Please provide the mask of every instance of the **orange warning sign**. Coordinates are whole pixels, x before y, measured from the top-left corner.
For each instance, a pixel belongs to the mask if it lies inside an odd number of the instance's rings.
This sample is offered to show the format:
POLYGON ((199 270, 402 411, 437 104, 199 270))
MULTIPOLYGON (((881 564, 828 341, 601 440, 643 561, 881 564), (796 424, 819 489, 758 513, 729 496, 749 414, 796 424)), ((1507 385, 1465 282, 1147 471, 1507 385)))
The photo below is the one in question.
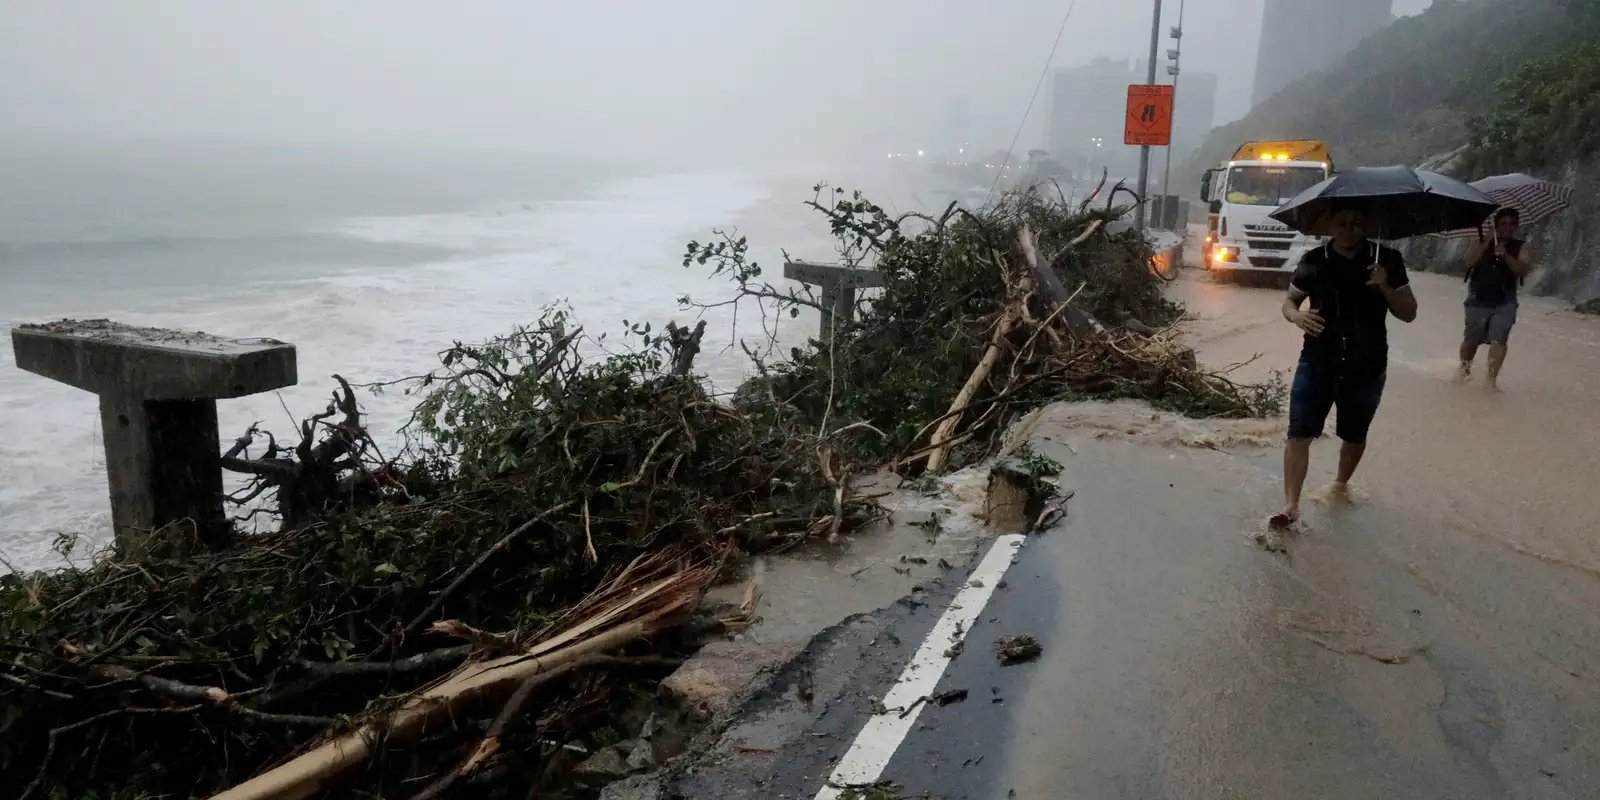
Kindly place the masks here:
POLYGON ((1136 85, 1129 85, 1128 92, 1125 133, 1125 144, 1147 146, 1169 146, 1171 141, 1174 95, 1174 87, 1170 85, 1136 85))

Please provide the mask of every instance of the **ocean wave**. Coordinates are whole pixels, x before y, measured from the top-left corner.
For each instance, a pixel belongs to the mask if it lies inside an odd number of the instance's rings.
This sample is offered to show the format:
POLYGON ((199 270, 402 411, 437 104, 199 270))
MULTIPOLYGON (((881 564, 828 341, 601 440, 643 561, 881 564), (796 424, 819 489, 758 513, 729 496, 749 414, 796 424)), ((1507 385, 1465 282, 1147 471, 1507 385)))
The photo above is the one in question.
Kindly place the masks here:
MULTIPOLYGON (((435 247, 449 256, 398 266, 330 265, 301 270, 288 279, 269 269, 251 281, 184 280, 174 293, 120 291, 88 300, 78 284, 62 285, 52 297, 70 296, 77 315, 110 317, 133 324, 201 330, 227 336, 276 338, 297 345, 300 384, 284 391, 219 402, 219 423, 225 440, 259 420, 281 433, 294 429, 292 417, 325 406, 335 372, 359 381, 384 381, 424 372, 450 342, 483 340, 533 320, 546 305, 565 300, 589 333, 620 332, 622 319, 662 321, 680 313, 675 299, 684 294, 709 294, 726 287, 678 264, 684 240, 704 237, 709 226, 731 225, 767 196, 767 184, 738 176, 685 174, 617 181, 574 199, 441 214, 359 217, 339 221, 330 228, 351 239, 435 247)), ((0 549, 23 568, 58 563, 48 551, 53 530, 83 530, 94 545, 108 534, 107 500, 95 399, 90 395, 16 370, 7 347, 0 355, 0 483, 0 549)), ((364 399, 378 441, 394 442, 415 398, 393 393, 364 399)), ((708 346, 700 367, 719 385, 732 385, 748 372, 737 349, 721 354, 708 346)), ((31 321, 62 316, 58 303, 42 301, 5 306, 5 317, 31 321)), ((712 331, 732 329, 720 310, 709 316, 712 331)))
POLYGON ((421 245, 471 251, 535 251, 541 248, 615 238, 653 238, 679 234, 714 219, 748 208, 765 196, 762 184, 737 176, 714 174, 674 174, 623 180, 600 186, 589 197, 528 203, 508 203, 457 213, 354 217, 339 222, 331 230, 349 237, 377 243, 421 245))

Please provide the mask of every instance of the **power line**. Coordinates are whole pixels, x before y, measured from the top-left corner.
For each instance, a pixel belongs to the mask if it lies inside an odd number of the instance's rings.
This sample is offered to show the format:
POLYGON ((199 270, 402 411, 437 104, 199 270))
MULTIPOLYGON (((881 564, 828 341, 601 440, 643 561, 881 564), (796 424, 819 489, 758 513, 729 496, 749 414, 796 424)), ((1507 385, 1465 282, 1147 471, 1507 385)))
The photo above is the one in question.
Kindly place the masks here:
POLYGON ((1077 0, 1072 0, 1061 22, 1056 35, 1023 115, 1008 149, 1005 158, 997 169, 995 178, 985 200, 985 206, 993 195, 1014 151, 1016 145, 1024 129, 1040 89, 1048 76, 1050 68, 1069 21, 1077 4, 1077 0))

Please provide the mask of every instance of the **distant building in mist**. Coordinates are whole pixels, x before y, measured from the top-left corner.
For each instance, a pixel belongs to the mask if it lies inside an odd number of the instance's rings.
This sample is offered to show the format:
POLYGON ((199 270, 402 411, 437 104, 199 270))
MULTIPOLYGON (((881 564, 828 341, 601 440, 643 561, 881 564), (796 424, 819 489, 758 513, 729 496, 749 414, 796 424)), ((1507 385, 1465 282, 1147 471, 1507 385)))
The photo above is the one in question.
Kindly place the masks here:
POLYGON ((1085 65, 1055 70, 1052 82, 1047 149, 1062 163, 1084 170, 1110 164, 1115 172, 1125 173, 1122 135, 1127 86, 1133 80, 1134 68, 1130 61, 1102 58, 1085 65))
MULTIPOLYGON (((1053 75, 1046 148, 1063 164, 1096 172, 1105 165, 1117 176, 1136 175, 1140 148, 1123 145, 1127 90, 1128 85, 1147 81, 1146 62, 1100 58, 1082 66, 1059 69, 1053 75)), ((1180 160, 1201 143, 1214 125, 1218 77, 1211 73, 1185 71, 1179 76, 1175 100, 1173 137, 1174 159, 1180 160)), ((1153 150, 1154 179, 1159 181, 1165 154, 1160 148, 1153 150)), ((1171 83, 1171 76, 1158 75, 1158 83, 1171 83)))
POLYGON ((953 95, 947 96, 944 106, 941 139, 935 150, 943 155, 954 154, 970 146, 972 134, 972 116, 966 97, 953 95))
POLYGON ((1186 70, 1178 78, 1175 93, 1173 154, 1175 161, 1187 158, 1204 140, 1215 125, 1216 106, 1219 81, 1218 74, 1186 70))
POLYGON ((1253 105, 1261 104, 1294 80, 1328 66, 1351 51, 1361 40, 1388 25, 1393 19, 1393 0, 1266 0, 1264 10, 1252 100, 1253 105))

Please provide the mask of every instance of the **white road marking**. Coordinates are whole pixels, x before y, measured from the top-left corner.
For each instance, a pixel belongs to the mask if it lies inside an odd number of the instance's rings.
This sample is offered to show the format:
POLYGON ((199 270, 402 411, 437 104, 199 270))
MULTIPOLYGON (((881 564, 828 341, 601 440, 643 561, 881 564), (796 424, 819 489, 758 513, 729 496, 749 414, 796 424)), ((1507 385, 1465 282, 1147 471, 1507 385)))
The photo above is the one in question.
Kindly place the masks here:
POLYGON ((923 705, 920 700, 933 694, 953 657, 951 649, 961 642, 992 596, 1027 537, 1021 535, 1006 535, 998 538, 945 610, 881 703, 886 712, 872 716, 836 766, 827 783, 815 796, 814 800, 838 800, 843 794, 836 786, 855 786, 876 782, 919 716, 923 705))

